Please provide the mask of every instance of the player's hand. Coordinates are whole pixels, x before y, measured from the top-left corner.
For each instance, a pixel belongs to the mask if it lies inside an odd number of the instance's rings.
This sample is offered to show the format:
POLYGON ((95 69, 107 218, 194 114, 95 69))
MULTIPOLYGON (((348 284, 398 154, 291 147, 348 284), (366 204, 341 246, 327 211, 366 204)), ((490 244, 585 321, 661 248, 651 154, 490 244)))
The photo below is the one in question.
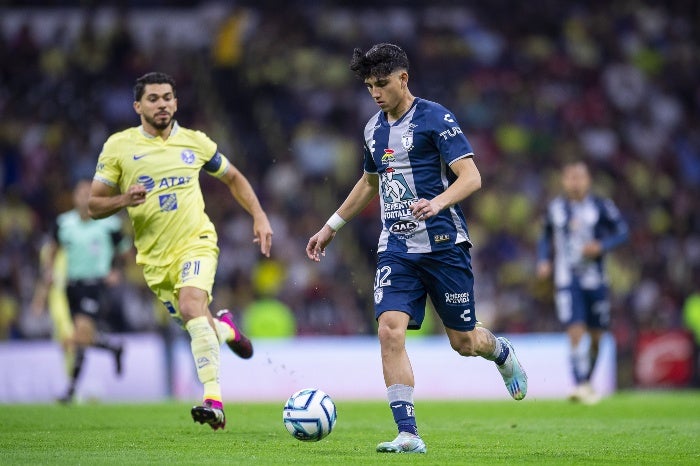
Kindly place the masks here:
POLYGON ((552 265, 550 261, 545 260, 538 262, 536 271, 538 278, 542 279, 546 279, 551 275, 552 271, 552 265))
POLYGON ((270 254, 273 231, 266 215, 262 214, 254 218, 253 226, 254 232, 254 236, 253 243, 259 244, 261 253, 266 257, 270 258, 270 254))
POLYGON ((126 206, 131 207, 143 204, 146 199, 147 189, 141 184, 134 184, 129 187, 124 195, 127 203, 126 206))
POLYGON ((325 248, 333 239, 337 233, 326 224, 317 233, 310 238, 306 248, 307 257, 316 262, 320 262, 321 256, 325 256, 325 248))
POLYGON ((409 206, 412 214, 417 220, 422 221, 426 220, 431 217, 437 215, 441 209, 434 200, 430 201, 423 198, 421 198, 409 206))
POLYGON ((588 259, 595 259, 601 256, 602 252, 602 244, 598 241, 592 241, 584 245, 582 252, 583 256, 588 259))

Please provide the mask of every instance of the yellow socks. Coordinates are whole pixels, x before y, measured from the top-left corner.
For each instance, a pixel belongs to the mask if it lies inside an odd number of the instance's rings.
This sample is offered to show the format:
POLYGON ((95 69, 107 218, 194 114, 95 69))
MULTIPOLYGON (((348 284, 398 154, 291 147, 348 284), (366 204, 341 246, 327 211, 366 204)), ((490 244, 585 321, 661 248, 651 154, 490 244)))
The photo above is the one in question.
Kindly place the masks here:
POLYGON ((210 399, 220 401, 222 400, 221 391, 219 380, 220 354, 220 346, 218 334, 210 325, 207 317, 202 316, 192 319, 186 323, 185 327, 191 337, 191 349, 194 359, 199 380, 204 386, 204 399, 210 399))
POLYGON ((216 318, 214 318, 213 321, 215 325, 216 331, 217 336, 220 344, 223 344, 230 340, 234 339, 235 335, 233 329, 228 325, 216 318))

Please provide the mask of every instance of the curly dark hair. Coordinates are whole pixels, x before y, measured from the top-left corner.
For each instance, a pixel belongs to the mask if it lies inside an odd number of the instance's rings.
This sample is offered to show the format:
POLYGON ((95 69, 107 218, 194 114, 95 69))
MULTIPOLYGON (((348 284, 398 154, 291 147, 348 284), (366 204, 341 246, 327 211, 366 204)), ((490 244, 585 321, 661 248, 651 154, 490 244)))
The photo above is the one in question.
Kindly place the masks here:
POLYGON ((354 49, 353 56, 350 64, 350 68, 360 79, 364 80, 370 77, 384 78, 393 72, 400 69, 408 71, 409 67, 409 63, 407 55, 399 46, 388 43, 381 43, 375 45, 366 52, 364 52, 359 48, 354 49))
POLYGON ((148 84, 170 84, 173 91, 173 95, 175 95, 175 81, 173 77, 163 72, 149 72, 138 78, 134 86, 133 91, 135 101, 140 101, 144 93, 145 87, 148 84))

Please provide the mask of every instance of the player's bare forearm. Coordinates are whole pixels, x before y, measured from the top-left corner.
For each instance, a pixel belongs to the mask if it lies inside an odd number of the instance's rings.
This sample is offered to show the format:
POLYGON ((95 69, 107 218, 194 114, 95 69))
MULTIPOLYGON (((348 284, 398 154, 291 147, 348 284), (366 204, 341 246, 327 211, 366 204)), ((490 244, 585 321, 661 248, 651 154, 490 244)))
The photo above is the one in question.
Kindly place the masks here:
POLYGON ((222 179, 228 186, 233 198, 253 217, 254 242, 259 244, 261 253, 269 258, 273 232, 269 220, 260 203, 259 200, 247 178, 234 166, 231 166, 222 179))
POLYGON ((450 167, 458 177, 441 195, 435 197, 435 199, 440 205, 441 210, 456 204, 465 199, 476 191, 481 188, 481 176, 472 158, 465 158, 453 163, 450 167))
POLYGON ((429 200, 421 198, 410 206, 413 215, 420 220, 424 220, 438 214, 442 210, 450 207, 460 202, 465 199, 481 187, 481 176, 472 158, 465 158, 452 163, 451 168, 457 176, 457 179, 442 193, 434 198, 429 200))
POLYGON ((88 210, 90 215, 93 219, 99 219, 108 217, 116 213, 124 207, 125 205, 122 200, 122 195, 118 195, 116 196, 101 197, 95 196, 91 196, 90 198, 88 210))
POLYGON ((378 193, 378 175, 374 174, 364 173, 362 177, 358 181, 336 212, 339 215, 346 221, 348 221, 353 218, 363 210, 374 198, 378 193))
POLYGON ((147 191, 143 185, 137 184, 130 186, 126 192, 121 194, 117 193, 115 189, 99 181, 93 181, 90 197, 88 203, 88 211, 90 216, 94 219, 106 218, 120 211, 122 208, 140 205, 145 202, 147 191))
MULTIPOLYGON (((378 193, 378 175, 365 173, 361 179, 355 185, 345 200, 337 210, 336 213, 346 221, 350 220, 365 208, 369 203, 378 193)), ((314 261, 319 262, 321 257, 325 254, 325 249, 335 236, 336 232, 328 224, 324 224, 322 228, 314 235, 310 238, 306 248, 307 257, 314 261)))
POLYGON ((239 205, 255 219, 256 216, 264 215, 264 212, 260 204, 259 200, 247 178, 235 167, 232 164, 221 179, 228 187, 232 195, 239 205))

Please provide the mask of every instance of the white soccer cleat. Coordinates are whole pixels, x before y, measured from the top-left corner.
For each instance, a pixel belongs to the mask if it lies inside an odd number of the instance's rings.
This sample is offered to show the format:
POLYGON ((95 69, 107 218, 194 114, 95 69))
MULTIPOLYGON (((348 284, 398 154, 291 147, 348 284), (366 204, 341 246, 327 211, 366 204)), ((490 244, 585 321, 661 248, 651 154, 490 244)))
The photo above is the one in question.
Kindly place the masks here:
POLYGON ((394 440, 389 442, 382 442, 376 447, 376 451, 380 453, 426 453, 427 449, 425 444, 421 437, 407 432, 400 432, 394 440))
POLYGON ((513 347, 509 340, 503 337, 498 337, 497 340, 509 348, 509 353, 505 362, 501 365, 496 365, 511 396, 516 400, 520 400, 524 399, 527 393, 527 375, 518 360, 513 347))
POLYGON ((569 400, 575 402, 579 402, 586 405, 592 405, 596 404, 600 401, 601 397, 597 394, 590 383, 586 382, 578 385, 569 397, 569 400))

